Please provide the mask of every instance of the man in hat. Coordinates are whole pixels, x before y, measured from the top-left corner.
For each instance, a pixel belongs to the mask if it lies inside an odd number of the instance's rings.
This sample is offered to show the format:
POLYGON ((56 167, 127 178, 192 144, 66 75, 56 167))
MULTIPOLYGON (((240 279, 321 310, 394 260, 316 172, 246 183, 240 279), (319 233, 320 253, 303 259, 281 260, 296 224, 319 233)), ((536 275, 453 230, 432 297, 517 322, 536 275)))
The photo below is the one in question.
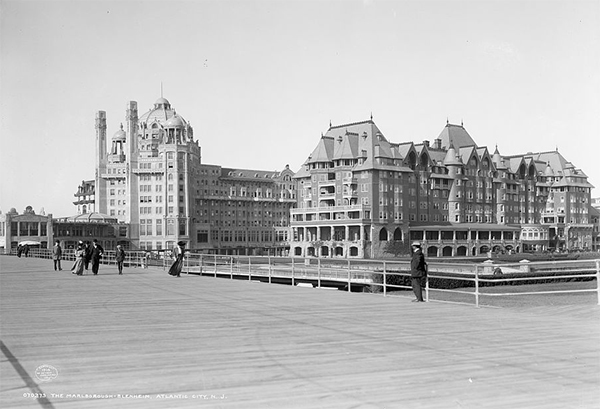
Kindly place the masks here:
POLYGON ((411 278, 412 288, 416 298, 413 302, 424 302, 422 294, 422 287, 424 283, 427 273, 426 264, 425 260, 424 255, 421 249, 421 244, 418 242, 412 242, 412 250, 413 252, 411 262, 411 278))
POLYGON ((115 253, 115 260, 117 264, 119 275, 123 275, 123 267, 124 261, 126 257, 126 254, 121 245, 117 245, 115 253))
POLYGON ((62 270, 61 266, 62 250, 59 240, 56 240, 55 245, 53 248, 52 252, 54 265, 54 269, 55 271, 60 270, 58 271, 62 270))
POLYGON ((97 275, 98 273, 100 263, 100 259, 103 255, 104 251, 103 247, 98 243, 97 239, 94 239, 91 251, 92 271, 94 275, 97 275))

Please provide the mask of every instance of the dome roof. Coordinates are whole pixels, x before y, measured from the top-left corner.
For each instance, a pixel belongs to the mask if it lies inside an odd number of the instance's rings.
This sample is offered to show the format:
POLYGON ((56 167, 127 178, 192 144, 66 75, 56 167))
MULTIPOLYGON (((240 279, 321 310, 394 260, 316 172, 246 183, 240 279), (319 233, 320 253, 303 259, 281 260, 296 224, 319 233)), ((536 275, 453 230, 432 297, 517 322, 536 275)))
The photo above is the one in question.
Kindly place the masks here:
POLYGON ((171 107, 171 105, 167 99, 161 97, 156 100, 154 107, 144 114, 139 117, 138 124, 144 124, 149 125, 155 122, 157 122, 162 125, 172 117, 175 115, 175 111, 171 107))
POLYGON ((120 130, 115 133, 112 139, 114 141, 126 141, 126 133, 123 129, 123 125, 121 123, 120 128, 120 130))
POLYGON ((186 124, 184 119, 175 113, 164 125, 165 128, 180 127, 185 127, 186 124))
POLYGON ((157 99, 155 103, 155 106, 160 105, 165 105, 170 106, 170 104, 168 100, 165 98, 161 97, 157 99))
POLYGON ((91 213, 87 213, 75 215, 76 216, 67 217, 65 221, 70 222, 105 223, 119 223, 117 218, 100 213, 93 212, 91 213))

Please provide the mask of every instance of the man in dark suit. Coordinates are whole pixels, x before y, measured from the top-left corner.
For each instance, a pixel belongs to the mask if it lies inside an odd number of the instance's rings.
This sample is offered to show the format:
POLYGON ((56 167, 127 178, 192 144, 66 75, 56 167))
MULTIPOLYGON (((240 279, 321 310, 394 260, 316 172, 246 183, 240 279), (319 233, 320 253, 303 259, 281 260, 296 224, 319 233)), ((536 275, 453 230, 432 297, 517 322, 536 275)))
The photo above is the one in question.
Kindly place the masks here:
POLYGON ((427 274, 427 270, 424 255, 421 249, 421 244, 418 242, 413 242, 412 247, 413 253, 411 261, 411 281, 414 294, 416 298, 413 302, 423 302, 422 287, 426 278, 427 274))
POLYGON ((97 239, 94 239, 91 251, 92 271, 94 275, 97 275, 98 273, 100 261, 101 256, 103 255, 104 251, 103 247, 97 242, 97 239))
POLYGON ((57 239, 56 242, 52 252, 54 264, 54 269, 55 271, 60 270, 58 271, 62 270, 61 266, 62 250, 59 239, 58 241, 57 239))

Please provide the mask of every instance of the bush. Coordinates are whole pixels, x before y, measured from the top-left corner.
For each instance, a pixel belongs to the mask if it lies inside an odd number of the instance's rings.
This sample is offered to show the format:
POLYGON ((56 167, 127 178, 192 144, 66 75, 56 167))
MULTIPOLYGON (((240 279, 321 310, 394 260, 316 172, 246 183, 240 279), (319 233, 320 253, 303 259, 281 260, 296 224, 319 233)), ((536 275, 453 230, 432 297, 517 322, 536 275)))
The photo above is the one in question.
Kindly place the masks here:
MULTIPOLYGON (((591 270, 584 272, 578 272, 572 273, 561 271, 538 273, 533 272, 527 273, 505 273, 498 275, 487 275, 478 277, 487 281, 479 281, 479 287, 487 287, 511 285, 511 286, 565 282, 571 282, 590 281, 595 280, 595 277, 581 277, 582 274, 592 274, 595 270, 591 270), (519 278, 519 281, 500 281, 507 279, 512 279, 519 278), (552 278, 555 277, 568 276, 563 278, 552 278), (529 280, 522 280, 525 278, 532 278, 529 280), (543 280, 536 277, 545 277, 543 280)), ((433 273, 438 277, 428 277, 429 288, 438 289, 455 289, 475 286, 475 274, 465 274, 458 276, 445 273, 433 273)), ((411 287, 411 282, 410 271, 396 271, 386 271, 386 285, 401 286, 411 287)), ((383 274, 379 272, 372 273, 373 284, 370 285, 370 292, 377 293, 383 292, 383 274)), ((387 291, 401 291, 409 289, 405 288, 388 287, 387 291)))

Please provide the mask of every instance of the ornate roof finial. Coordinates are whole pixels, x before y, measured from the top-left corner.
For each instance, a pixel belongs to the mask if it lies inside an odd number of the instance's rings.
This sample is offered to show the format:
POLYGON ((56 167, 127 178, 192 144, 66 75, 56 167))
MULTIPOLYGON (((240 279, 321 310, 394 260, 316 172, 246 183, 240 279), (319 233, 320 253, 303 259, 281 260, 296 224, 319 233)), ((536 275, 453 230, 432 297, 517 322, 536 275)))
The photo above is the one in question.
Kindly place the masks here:
POLYGON ((332 122, 330 119, 329 125, 330 129, 332 126, 332 122))
POLYGON ((371 111, 370 118, 372 122, 373 119, 373 115, 371 111))
POLYGON ((461 127, 464 127, 464 124, 462 118, 461 121, 461 127))
POLYGON ((447 116, 447 125, 449 125, 449 120, 447 116))

